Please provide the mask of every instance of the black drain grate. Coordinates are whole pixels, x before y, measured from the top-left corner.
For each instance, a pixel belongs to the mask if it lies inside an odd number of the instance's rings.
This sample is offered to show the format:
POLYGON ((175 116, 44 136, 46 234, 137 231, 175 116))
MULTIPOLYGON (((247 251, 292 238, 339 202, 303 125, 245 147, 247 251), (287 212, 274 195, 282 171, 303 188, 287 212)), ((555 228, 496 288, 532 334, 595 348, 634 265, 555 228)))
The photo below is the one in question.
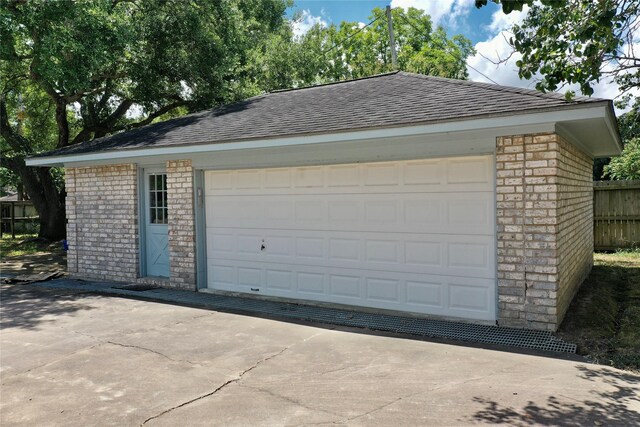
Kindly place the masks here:
POLYGON ((137 285, 131 285, 115 286, 111 288, 116 289, 132 291, 139 292, 148 291, 152 290, 159 289, 159 287, 154 285, 148 285, 141 284, 137 285))
POLYGON ((87 282, 79 282, 67 279, 59 279, 37 285, 47 287, 95 291, 105 294, 138 296, 157 301, 182 304, 190 306, 229 312, 237 312, 262 315, 272 317, 316 322, 335 325, 433 338, 457 340, 475 343, 498 345, 563 353, 576 353, 576 345, 561 340, 548 331, 542 331, 510 328, 431 319, 407 317, 347 310, 321 306, 313 306, 255 299, 159 288, 149 285, 130 285, 113 287, 113 283, 87 282), (142 290, 150 292, 139 294, 142 290))

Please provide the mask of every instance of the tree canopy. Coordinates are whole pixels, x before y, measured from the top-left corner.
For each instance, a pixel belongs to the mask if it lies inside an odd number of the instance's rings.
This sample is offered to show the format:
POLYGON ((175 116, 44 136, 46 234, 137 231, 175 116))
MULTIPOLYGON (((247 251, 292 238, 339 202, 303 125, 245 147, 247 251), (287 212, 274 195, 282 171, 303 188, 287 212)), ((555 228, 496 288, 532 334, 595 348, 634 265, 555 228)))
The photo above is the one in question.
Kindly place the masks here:
POLYGON ((147 124, 165 115, 201 109, 244 98, 256 93, 257 87, 252 78, 253 56, 270 34, 279 30, 285 24, 284 11, 290 2, 283 0, 202 0, 194 2, 155 0, 117 0, 29 2, 18 0, 0 0, 0 116, 2 164, 20 177, 41 218, 42 237, 59 238, 64 235, 64 214, 63 195, 47 168, 26 168, 23 158, 39 151, 68 145, 147 124))
MULTIPOLYGON (((640 3, 636 0, 567 0, 563 1, 545 0, 538 2, 531 0, 517 0, 507 1, 493 0, 501 4, 504 12, 509 13, 514 10, 520 10, 527 4, 530 8, 523 22, 512 29, 513 35, 509 41, 513 48, 523 56, 517 63, 520 78, 529 79, 539 72, 543 78, 535 86, 542 91, 554 91, 566 84, 578 84, 583 95, 593 95, 593 84, 603 78, 611 78, 619 85, 621 94, 640 87, 640 58, 634 50, 635 38, 640 30, 640 3)), ((487 5, 487 0, 476 0, 476 7, 487 5)))
MULTIPOLYGON (((369 24, 345 21, 324 27, 318 23, 302 36, 295 37, 290 29, 284 29, 278 37, 272 38, 263 58, 264 72, 268 77, 265 82, 265 90, 283 87, 305 86, 311 84, 357 78, 392 71, 392 65, 387 18, 384 9, 374 8, 369 18, 369 24)), ((430 17, 424 11, 414 8, 396 8, 391 10, 397 55, 397 69, 430 75, 461 79, 467 79, 466 60, 474 52, 471 41, 460 35, 449 37, 442 27, 434 28, 430 17)))

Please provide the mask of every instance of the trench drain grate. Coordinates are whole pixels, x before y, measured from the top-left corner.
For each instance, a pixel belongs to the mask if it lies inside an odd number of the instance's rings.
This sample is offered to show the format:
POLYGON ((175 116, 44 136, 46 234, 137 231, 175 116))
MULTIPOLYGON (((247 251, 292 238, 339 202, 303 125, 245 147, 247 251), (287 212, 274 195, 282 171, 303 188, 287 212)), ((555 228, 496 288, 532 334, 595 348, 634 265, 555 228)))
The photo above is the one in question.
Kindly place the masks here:
POLYGON ((81 282, 65 279, 59 279, 41 284, 48 287, 82 289, 94 291, 106 294, 138 296, 157 301, 178 303, 201 308, 232 312, 263 315, 289 319, 316 322, 335 325, 440 339, 456 340, 482 344, 498 345, 562 353, 576 353, 576 345, 562 340, 549 331, 542 331, 457 322, 451 321, 355 311, 329 307, 280 302, 179 290, 165 289, 148 285, 127 285, 115 287, 113 283, 81 282))
MULTIPOLYGON (((189 292, 182 296, 183 291, 172 291, 181 295, 181 302, 217 309, 262 314, 292 319, 316 322, 395 333, 434 338, 449 339, 476 343, 498 345, 564 353, 576 353, 576 345, 561 340, 548 331, 528 330, 423 318, 418 318, 344 310, 335 308, 261 300, 257 299, 189 292), (189 301, 183 301, 188 296, 189 301)), ((167 291, 160 289, 152 293, 154 298, 167 291)))

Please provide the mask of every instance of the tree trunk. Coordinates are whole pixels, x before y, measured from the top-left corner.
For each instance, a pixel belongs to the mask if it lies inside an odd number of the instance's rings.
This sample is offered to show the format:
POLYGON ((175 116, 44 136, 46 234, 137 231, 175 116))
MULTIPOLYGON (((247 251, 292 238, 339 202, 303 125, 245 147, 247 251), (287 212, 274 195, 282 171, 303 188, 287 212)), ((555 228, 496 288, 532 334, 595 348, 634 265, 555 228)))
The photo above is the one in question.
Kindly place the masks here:
MULTIPOLYGON (((39 236, 52 241, 63 239, 66 235, 65 196, 64 189, 61 193, 57 188, 50 168, 41 168, 27 167, 24 158, 33 153, 32 145, 25 137, 11 129, 8 117, 5 98, 3 94, 0 98, 0 134, 13 150, 16 155, 12 157, 7 157, 8 151, 0 157, 0 166, 8 168, 20 178, 24 191, 32 202, 39 216, 39 236)), ((65 116, 59 129, 68 143, 68 127, 65 116)), ((56 114, 60 115, 67 107, 56 109, 56 114)))
POLYGON ((12 158, 2 158, 1 165, 8 168, 20 177, 25 191, 39 215, 39 231, 38 236, 51 241, 55 241, 64 239, 66 235, 65 194, 58 191, 51 173, 50 168, 35 168, 26 166, 24 159, 16 157, 12 158))
POLYGON ((38 236, 46 239, 50 241, 58 241, 66 238, 66 220, 64 204, 57 203, 52 206, 47 207, 47 214, 43 216, 40 210, 39 213, 39 224, 40 226, 38 236))

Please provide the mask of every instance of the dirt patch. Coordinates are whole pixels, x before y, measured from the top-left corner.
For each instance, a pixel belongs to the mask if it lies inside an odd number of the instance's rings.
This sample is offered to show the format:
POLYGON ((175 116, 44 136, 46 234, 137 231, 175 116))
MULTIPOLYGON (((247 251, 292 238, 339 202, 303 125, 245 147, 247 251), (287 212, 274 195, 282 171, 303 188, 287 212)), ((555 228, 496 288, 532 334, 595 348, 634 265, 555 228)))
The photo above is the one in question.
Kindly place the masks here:
POLYGON ((640 251, 631 251, 612 254, 604 254, 596 253, 594 257, 594 267, 589 277, 582 286, 567 313, 558 334, 565 340, 578 344, 578 353, 586 356, 595 362, 625 369, 640 371, 640 251))
POLYGON ((50 273, 56 271, 66 271, 67 264, 66 261, 66 253, 62 251, 54 252, 39 252, 34 254, 11 257, 3 257, 0 263, 0 271, 3 276, 12 276, 28 274, 50 273))

